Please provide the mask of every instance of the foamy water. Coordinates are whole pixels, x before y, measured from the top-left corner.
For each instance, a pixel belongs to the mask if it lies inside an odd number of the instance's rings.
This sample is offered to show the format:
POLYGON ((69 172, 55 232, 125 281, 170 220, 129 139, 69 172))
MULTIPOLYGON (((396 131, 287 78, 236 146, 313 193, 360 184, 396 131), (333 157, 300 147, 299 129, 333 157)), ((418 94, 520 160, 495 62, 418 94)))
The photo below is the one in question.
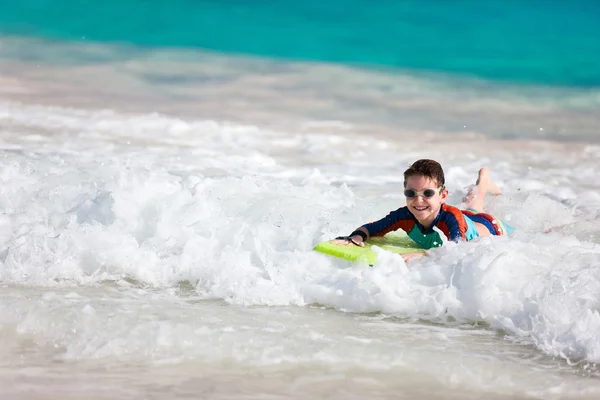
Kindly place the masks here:
MULTIPOLYGON (((5 397, 44 398, 44 389, 67 398, 191 397, 201 393, 215 399, 233 396, 297 398, 479 397, 596 398, 600 391, 595 363, 600 362, 600 217, 599 146, 592 143, 533 142, 531 116, 548 109, 567 128, 571 121, 594 133, 596 128, 594 93, 578 92, 562 98, 549 89, 497 90, 492 103, 479 102, 486 90, 450 90, 456 83, 399 75, 262 61, 260 73, 244 72, 237 59, 209 58, 197 67, 209 72, 208 93, 186 82, 140 83, 138 72, 123 81, 122 66, 111 52, 109 65, 93 67, 92 81, 82 62, 48 64, 45 72, 57 80, 39 80, 34 63, 10 58, 18 70, 4 64, 2 80, 13 82, 3 90, 0 105, 0 330, 2 334, 0 379, 5 397), (458 204, 480 167, 487 166, 505 195, 491 200, 488 209, 517 228, 515 235, 448 245, 406 265, 399 257, 382 252, 374 269, 329 258, 310 250, 316 242, 338 236, 403 205, 401 172, 421 156, 438 159, 446 169, 451 204, 458 204), (347 82, 359 82, 378 99, 363 97, 366 109, 418 109, 429 116, 436 129, 401 128, 403 112, 380 119, 349 116, 347 82), (508 115, 516 116, 496 130, 466 129, 457 136, 441 129, 450 120, 484 126, 508 115), (381 95, 377 83, 414 84, 396 95, 381 95), (217 80, 225 67, 237 68, 235 82, 217 80), (288 89, 286 102, 280 90, 258 90, 291 84, 315 84, 288 89), (341 75, 338 82, 315 78, 328 69, 341 75), (455 97, 474 110, 457 107, 438 114, 455 97), (494 138, 509 125, 515 141, 494 138), (411 86, 415 95, 408 106, 389 106, 406 100, 411 86), (423 88, 446 86, 441 96, 423 88), (363 75, 378 76, 369 87, 363 75), (300 103, 298 93, 311 93, 300 103)), ((148 61, 142 69, 159 73, 165 65, 148 61)), ((168 61, 182 70, 189 64, 168 61)))

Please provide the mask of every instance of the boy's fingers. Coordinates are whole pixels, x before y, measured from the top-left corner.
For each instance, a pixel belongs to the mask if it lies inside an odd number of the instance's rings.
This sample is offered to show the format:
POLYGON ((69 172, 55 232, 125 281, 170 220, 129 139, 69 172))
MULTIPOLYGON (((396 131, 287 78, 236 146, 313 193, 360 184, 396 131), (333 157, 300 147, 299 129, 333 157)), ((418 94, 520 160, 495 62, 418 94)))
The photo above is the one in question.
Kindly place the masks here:
POLYGON ((355 246, 364 247, 364 243, 363 242, 359 242, 353 241, 349 239, 332 239, 334 240, 330 240, 330 243, 334 244, 350 246, 355 246))
POLYGON ((352 245, 349 241, 340 239, 333 239, 335 240, 330 240, 330 243, 340 245, 352 245))

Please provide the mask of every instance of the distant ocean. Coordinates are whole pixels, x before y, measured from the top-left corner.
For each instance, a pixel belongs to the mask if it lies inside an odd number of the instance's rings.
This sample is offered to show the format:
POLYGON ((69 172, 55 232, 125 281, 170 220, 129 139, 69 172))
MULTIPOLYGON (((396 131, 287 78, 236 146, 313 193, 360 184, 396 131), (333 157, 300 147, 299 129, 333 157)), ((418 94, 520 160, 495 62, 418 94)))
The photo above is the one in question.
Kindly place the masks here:
POLYGON ((0 399, 340 399, 599 399, 600 391, 600 1, 459 1, 300 1, 68 0, 62 1, 0 1, 0 399), (488 199, 485 209, 517 229, 512 235, 444 245, 409 263, 383 250, 372 268, 312 252, 314 244, 347 233, 404 205, 402 172, 418 158, 435 158, 444 166, 450 204, 459 206, 481 167, 487 167, 504 195, 488 199))
POLYGON ((29 35, 59 40, 131 43, 139 46, 205 49, 229 53, 264 56, 292 60, 331 62, 364 66, 450 73, 509 82, 586 87, 600 87, 600 3, 593 0, 553 1, 537 0, 510 1, 498 0, 477 1, 467 0, 446 1, 392 0, 373 1, 261 0, 248 1, 240 0, 110 0, 104 1, 68 0, 59 4, 49 0, 4 1, 0 18, 0 34, 29 35))

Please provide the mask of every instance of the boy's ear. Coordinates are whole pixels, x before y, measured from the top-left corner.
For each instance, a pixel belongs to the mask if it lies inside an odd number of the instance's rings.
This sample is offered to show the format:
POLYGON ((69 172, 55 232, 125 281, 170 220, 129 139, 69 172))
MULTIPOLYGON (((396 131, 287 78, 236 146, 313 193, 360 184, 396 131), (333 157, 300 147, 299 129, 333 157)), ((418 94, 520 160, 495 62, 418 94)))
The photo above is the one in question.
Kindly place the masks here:
POLYGON ((440 195, 442 203, 445 203, 449 193, 447 189, 445 188, 441 191, 440 195))

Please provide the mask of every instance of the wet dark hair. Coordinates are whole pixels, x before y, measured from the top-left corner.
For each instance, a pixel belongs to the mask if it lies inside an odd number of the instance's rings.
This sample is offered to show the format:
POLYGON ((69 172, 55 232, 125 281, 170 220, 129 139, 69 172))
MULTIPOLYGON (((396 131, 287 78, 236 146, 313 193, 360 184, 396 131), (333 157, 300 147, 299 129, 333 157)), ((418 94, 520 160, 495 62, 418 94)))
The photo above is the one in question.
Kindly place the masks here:
POLYGON ((437 183, 439 187, 445 187, 445 181, 444 172, 441 166, 437 161, 428 159, 421 159, 414 162, 404 173, 404 186, 406 189, 406 183, 408 178, 414 176, 421 176, 429 178, 437 183))

